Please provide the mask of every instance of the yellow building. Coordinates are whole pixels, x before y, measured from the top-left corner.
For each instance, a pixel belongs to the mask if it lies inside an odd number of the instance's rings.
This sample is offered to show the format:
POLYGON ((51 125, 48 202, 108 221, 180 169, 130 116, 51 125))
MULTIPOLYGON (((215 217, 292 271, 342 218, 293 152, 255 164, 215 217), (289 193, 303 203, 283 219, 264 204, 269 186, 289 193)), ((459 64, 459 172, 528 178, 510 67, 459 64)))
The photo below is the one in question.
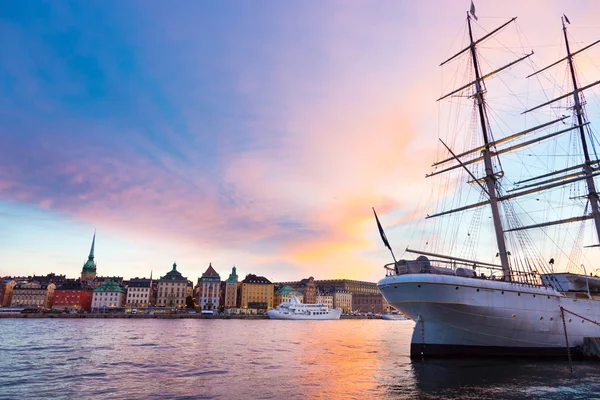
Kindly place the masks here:
POLYGON ((55 283, 44 284, 40 284, 36 282, 28 282, 30 283, 17 284, 13 289, 13 294, 11 304, 11 306, 26 306, 46 308, 51 308, 54 299, 55 283))
POLYGON ((341 308, 345 314, 352 311, 352 293, 346 290, 334 288, 333 293, 333 308, 341 308))
POLYGON ((0 306, 10 306, 12 299, 13 290, 17 283, 15 280, 7 279, 2 279, 0 282, 0 306))
POLYGON ((274 292, 274 285, 267 279, 261 276, 257 276, 253 274, 249 274, 240 284, 240 293, 239 298, 240 308, 249 309, 247 308, 256 309, 260 312, 273 308, 274 292))

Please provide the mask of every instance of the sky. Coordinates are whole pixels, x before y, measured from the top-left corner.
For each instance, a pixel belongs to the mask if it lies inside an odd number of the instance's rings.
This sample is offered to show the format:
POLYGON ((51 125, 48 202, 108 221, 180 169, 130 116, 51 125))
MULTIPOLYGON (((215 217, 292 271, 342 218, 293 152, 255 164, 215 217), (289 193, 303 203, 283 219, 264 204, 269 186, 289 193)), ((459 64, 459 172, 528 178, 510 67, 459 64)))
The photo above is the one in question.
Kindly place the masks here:
MULTIPOLYGON (((263 1, 179 2, 110 0, 78 2, 56 1, 0 2, 0 36, 3 42, 0 60, 0 276, 59 273, 76 278, 87 258, 95 229, 98 275, 135 277, 164 275, 175 261, 183 275, 194 281, 211 263, 225 280, 234 264, 240 275, 255 273, 276 281, 340 278, 376 281, 384 276, 383 264, 392 261, 378 234, 371 207, 376 208, 394 249, 400 253, 407 244, 406 222, 414 217, 415 205, 423 189, 422 181, 436 154, 438 128, 436 100, 443 90, 439 62, 458 50, 469 1, 319 1, 289 2, 263 1)), ((533 46, 541 46, 540 65, 557 60, 560 39, 560 15, 567 13, 577 38, 588 43, 600 38, 600 25, 594 19, 600 7, 595 1, 534 1, 476 1, 479 26, 489 29, 516 15, 520 30, 533 46)))

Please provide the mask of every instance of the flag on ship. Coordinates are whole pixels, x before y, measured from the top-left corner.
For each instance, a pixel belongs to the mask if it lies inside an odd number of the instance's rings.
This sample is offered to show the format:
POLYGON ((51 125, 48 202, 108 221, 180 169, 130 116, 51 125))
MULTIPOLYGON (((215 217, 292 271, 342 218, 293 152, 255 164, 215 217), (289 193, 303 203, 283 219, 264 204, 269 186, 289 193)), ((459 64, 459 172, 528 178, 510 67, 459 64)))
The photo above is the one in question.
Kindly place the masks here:
POLYGON ((475 7, 473 1, 471 1, 470 13, 477 22, 478 18, 475 14, 475 7))
POLYGON ((384 231, 381 225, 375 210, 373 207, 373 210, 376 220, 379 232, 381 237, 384 244, 388 249, 392 250, 390 245, 388 241, 384 231))

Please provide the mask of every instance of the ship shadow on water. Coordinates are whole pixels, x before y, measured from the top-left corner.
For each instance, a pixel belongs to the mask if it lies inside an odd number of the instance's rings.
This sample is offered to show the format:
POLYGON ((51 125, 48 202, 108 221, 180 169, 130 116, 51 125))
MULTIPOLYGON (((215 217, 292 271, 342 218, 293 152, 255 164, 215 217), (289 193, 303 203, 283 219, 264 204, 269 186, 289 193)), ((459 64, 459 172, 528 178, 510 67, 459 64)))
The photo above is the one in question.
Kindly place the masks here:
POLYGON ((574 373, 571 377, 568 361, 535 361, 523 359, 486 360, 462 359, 460 360, 432 360, 412 361, 411 366, 417 398, 437 398, 484 399, 488 398, 511 399, 583 399, 600 398, 600 363, 578 362, 573 365, 574 373))

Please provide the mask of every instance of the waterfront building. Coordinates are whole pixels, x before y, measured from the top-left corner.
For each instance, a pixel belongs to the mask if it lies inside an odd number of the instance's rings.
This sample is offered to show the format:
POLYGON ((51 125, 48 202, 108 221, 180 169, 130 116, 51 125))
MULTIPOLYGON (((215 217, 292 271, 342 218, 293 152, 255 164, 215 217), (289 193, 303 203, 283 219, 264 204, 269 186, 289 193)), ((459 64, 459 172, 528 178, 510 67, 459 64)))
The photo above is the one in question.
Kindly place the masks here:
POLYGON ((42 284, 35 282, 29 282, 27 283, 20 283, 14 286, 12 297, 11 306, 33 307, 44 308, 51 308, 54 299, 56 287, 54 283, 42 284))
MULTIPOLYGON (((361 281, 342 279, 332 279, 330 280, 319 280, 314 282, 319 286, 325 287, 327 288, 332 287, 338 290, 344 290, 350 292, 352 295, 352 310, 366 312, 384 312, 389 310, 389 306, 381 294, 376 283, 372 282, 361 281), (355 300, 355 296, 361 296, 355 300)), ((345 307, 336 306, 336 308, 343 308, 344 312, 348 312, 345 307)), ((349 299, 345 298, 342 301, 347 304, 349 299)))
POLYGON ((349 291, 351 293, 356 295, 361 294, 380 294, 379 290, 376 283, 372 282, 361 281, 342 279, 332 279, 330 280, 319 280, 315 281, 315 284, 322 287, 333 287, 338 288, 349 291))
POLYGON ((298 282, 291 282, 283 284, 288 285, 302 293, 304 299, 304 303, 309 304, 317 304, 317 293, 316 284, 312 276, 304 279, 298 282))
POLYGON ((333 294, 333 308, 341 308, 343 313, 352 312, 352 300, 353 294, 346 290, 338 288, 333 288, 332 292, 333 294))
POLYGON ((15 280, 8 278, 0 279, 0 306, 9 306, 11 303, 13 290, 17 283, 15 280))
POLYGON ((334 307, 334 298, 333 293, 329 292, 318 292, 317 298, 317 302, 318 304, 322 304, 326 306, 331 309, 335 308, 334 307))
POLYGON ((274 286, 267 278, 261 276, 257 276, 253 274, 248 274, 244 280, 240 283, 240 292, 239 297, 240 307, 246 309, 256 309, 260 312, 273 308, 274 286))
POLYGON ((186 290, 186 297, 191 296, 193 297, 194 295, 194 286, 192 281, 190 280, 187 281, 186 290))
POLYGON ((94 260, 95 235, 95 231, 94 234, 89 256, 88 255, 88 260, 84 263, 81 274, 81 281, 89 285, 91 285, 94 280, 96 276, 96 263, 94 260))
POLYGON ((72 311, 70 310, 79 311, 90 311, 93 297, 93 289, 84 282, 78 279, 79 280, 68 280, 62 285, 55 290, 54 302, 52 306, 52 309, 72 311))
POLYGON ((156 299, 155 285, 153 285, 152 277, 151 275, 150 279, 137 277, 130 280, 127 287, 126 302, 126 306, 131 307, 145 307, 154 306, 156 299))
POLYGON ((124 278, 115 276, 114 277, 102 276, 96 276, 91 283, 92 288, 96 288, 100 286, 102 284, 106 282, 116 282, 119 286, 124 286, 124 278))
POLYGON ((209 266, 199 279, 196 288, 196 297, 199 308, 203 310, 219 310, 220 277, 209 262, 209 266))
POLYGON ((381 313, 387 311, 389 306, 381 294, 360 294, 352 296, 352 307, 353 311, 366 312, 381 313))
POLYGON ((93 290, 93 294, 91 307, 93 312, 99 312, 108 309, 120 308, 124 306, 126 297, 125 289, 116 282, 110 281, 105 281, 93 290))
POLYGON ((303 294, 289 286, 284 286, 277 289, 274 293, 274 298, 273 307, 275 308, 284 303, 289 303, 294 295, 302 304, 303 300, 303 294))
POLYGON ((227 309, 231 308, 235 308, 237 304, 238 286, 238 277, 235 265, 228 278, 224 284, 224 296, 223 294, 224 302, 224 308, 227 309))
POLYGON ((158 280, 158 284, 157 301, 156 305, 162 307, 174 307, 181 308, 185 307, 185 299, 187 295, 187 291, 188 281, 186 277, 183 277, 181 273, 176 270, 178 264, 174 263, 171 271, 169 272, 158 280))
POLYGON ((55 287, 59 287, 67 281, 66 275, 57 275, 54 273, 48 273, 50 274, 37 276, 37 275, 32 276, 30 280, 28 281, 36 282, 41 284, 45 284, 54 283, 55 287))

